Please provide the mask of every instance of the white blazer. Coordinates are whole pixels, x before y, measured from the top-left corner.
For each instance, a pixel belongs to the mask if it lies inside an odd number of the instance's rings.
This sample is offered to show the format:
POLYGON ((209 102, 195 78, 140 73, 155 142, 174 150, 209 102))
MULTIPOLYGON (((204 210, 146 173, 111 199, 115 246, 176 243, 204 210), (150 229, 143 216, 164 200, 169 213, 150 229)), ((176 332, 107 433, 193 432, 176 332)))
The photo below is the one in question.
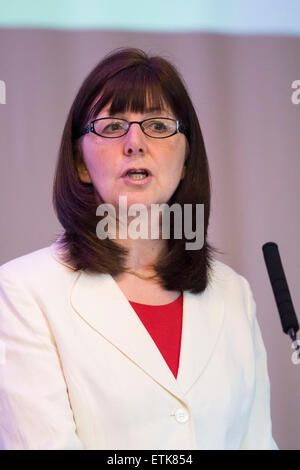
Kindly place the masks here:
POLYGON ((0 449, 148 449, 152 450, 235 449, 278 449, 272 436, 270 412, 270 389, 266 353, 256 315, 256 305, 247 280, 225 264, 214 260, 213 282, 200 295, 184 291, 182 337, 178 378, 174 377, 153 340, 123 293, 111 275, 93 273, 85 271, 75 272, 60 260, 58 241, 49 246, 10 261, 0 267, 0 449))

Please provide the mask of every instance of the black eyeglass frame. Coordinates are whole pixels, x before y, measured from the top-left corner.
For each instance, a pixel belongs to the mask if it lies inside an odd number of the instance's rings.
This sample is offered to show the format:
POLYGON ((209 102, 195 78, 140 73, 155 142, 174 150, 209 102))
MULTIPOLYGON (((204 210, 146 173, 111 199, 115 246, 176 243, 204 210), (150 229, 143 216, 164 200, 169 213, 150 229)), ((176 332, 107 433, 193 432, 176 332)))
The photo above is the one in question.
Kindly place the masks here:
POLYGON ((162 117, 148 118, 144 120, 140 121, 132 121, 130 122, 124 119, 120 118, 114 118, 126 122, 129 124, 128 128, 125 133, 119 136, 113 137, 105 136, 98 134, 95 130, 94 124, 96 121, 108 119, 115 119, 112 117, 106 117, 104 118, 99 118, 91 121, 81 134, 80 133, 78 138, 84 135, 91 132, 103 138, 113 139, 122 137, 128 133, 132 124, 137 123, 141 129, 144 134, 151 138, 160 139, 168 138, 180 132, 181 133, 185 134, 185 128, 182 123, 178 120, 170 118, 162 117), (174 133, 165 137, 156 137, 148 135, 145 131, 142 125, 144 122, 153 120, 154 119, 165 119, 170 120, 176 123, 176 129, 174 133))

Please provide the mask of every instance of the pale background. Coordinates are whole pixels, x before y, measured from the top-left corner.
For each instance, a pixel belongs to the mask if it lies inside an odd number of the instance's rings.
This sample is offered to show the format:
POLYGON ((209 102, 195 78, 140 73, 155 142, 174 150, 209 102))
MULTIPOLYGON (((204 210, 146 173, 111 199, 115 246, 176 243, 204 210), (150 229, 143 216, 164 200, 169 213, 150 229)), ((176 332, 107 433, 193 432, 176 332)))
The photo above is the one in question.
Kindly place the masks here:
POLYGON ((283 333, 265 266, 261 248, 265 242, 274 241, 278 244, 296 312, 300 320, 300 258, 298 244, 300 232, 299 210, 300 194, 300 104, 292 104, 292 82, 300 79, 300 1, 204 1, 196 0, 174 1, 92 1, 83 5, 82 1, 8 2, 0 0, 0 79, 6 83, 6 104, 0 104, 0 208, 1 212, 0 263, 49 245, 60 228, 51 204, 53 174, 62 131, 66 117, 77 90, 88 73, 105 54, 121 46, 138 47, 153 55, 162 55, 176 66, 183 76, 196 109, 202 128, 212 175, 212 213, 208 239, 225 253, 218 258, 249 279, 257 305, 257 314, 267 352, 271 389, 271 407, 274 437, 280 449, 300 449, 300 366, 291 362, 291 340, 283 333))

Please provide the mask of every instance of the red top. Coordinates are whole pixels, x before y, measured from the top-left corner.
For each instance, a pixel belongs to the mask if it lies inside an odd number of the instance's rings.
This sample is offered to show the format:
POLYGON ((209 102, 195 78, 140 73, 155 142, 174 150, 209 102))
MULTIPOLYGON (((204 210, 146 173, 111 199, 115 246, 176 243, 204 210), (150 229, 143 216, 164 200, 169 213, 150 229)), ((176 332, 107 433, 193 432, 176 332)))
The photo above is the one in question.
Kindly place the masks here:
POLYGON ((148 331, 176 379, 177 377, 179 362, 181 341, 182 325, 183 301, 183 296, 182 294, 174 301, 165 305, 148 305, 135 302, 129 301, 131 305, 148 331))

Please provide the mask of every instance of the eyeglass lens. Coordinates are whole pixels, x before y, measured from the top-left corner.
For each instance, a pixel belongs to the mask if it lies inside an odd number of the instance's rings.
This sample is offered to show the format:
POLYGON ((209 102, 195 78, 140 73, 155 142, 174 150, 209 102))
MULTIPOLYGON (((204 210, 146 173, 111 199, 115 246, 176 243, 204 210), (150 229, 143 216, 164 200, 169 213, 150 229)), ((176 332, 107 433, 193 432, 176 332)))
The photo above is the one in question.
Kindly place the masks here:
MULTIPOLYGON (((104 118, 94 122, 94 128, 97 133, 98 134, 105 137, 119 137, 125 134, 127 131, 129 124, 127 121, 119 119, 111 118, 104 118)), ((175 133, 177 125, 175 121, 171 120, 162 118, 154 118, 145 121, 142 125, 145 134, 152 137, 166 137, 175 133)))

